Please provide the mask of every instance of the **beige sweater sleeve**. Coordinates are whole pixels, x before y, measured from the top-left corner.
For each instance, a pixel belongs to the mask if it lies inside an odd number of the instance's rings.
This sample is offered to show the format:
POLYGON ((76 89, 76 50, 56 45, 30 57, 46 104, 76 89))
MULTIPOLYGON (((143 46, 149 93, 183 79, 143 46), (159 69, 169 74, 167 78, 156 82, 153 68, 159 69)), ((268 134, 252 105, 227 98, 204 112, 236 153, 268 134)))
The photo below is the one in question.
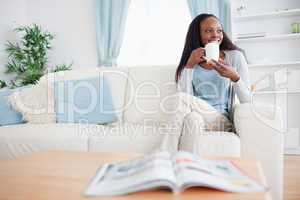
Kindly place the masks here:
POLYGON ((246 103, 251 101, 251 92, 249 76, 248 70, 248 66, 245 58, 243 54, 239 51, 234 51, 234 54, 232 54, 232 63, 231 63, 236 69, 240 77, 239 81, 233 83, 233 87, 238 98, 241 103, 246 103))

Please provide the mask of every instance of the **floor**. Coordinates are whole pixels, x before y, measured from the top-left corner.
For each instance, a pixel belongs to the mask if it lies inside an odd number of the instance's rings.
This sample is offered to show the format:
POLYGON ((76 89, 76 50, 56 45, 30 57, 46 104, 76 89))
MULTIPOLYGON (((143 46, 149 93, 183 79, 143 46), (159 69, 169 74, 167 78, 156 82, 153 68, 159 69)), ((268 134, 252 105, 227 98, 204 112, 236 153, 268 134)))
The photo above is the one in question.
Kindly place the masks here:
POLYGON ((293 155, 285 155, 284 158, 284 200, 300 200, 300 155, 295 156, 293 155))

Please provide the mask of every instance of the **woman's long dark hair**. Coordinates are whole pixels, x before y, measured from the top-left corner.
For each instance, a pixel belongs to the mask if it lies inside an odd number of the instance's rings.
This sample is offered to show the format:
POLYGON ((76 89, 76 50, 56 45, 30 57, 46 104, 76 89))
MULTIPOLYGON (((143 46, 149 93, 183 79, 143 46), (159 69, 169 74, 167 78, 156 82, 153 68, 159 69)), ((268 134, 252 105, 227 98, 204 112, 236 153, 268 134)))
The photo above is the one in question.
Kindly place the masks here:
MULTIPOLYGON (((212 14, 208 14, 204 13, 199 15, 193 19, 193 20, 189 26, 188 31, 187 33, 184 47, 180 62, 177 68, 175 79, 177 83, 179 78, 181 74, 181 73, 185 66, 188 60, 190 55, 194 49, 201 47, 204 47, 204 43, 203 45, 200 32, 200 26, 202 22, 206 19, 210 17, 217 18, 215 19, 219 20, 216 16, 212 14)), ((220 45, 220 50, 238 50, 243 52, 243 50, 238 47, 232 42, 224 31, 222 31, 223 33, 223 39, 220 45)))

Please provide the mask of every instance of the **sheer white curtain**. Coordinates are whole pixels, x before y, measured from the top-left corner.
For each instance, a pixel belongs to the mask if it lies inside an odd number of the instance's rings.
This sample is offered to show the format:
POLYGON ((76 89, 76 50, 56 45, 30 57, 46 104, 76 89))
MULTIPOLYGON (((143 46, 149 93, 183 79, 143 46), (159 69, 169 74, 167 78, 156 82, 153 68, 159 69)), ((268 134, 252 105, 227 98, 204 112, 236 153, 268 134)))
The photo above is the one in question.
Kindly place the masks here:
POLYGON ((132 0, 129 9, 125 30, 124 38, 120 53, 118 60, 118 65, 122 66, 149 65, 155 65, 178 64, 180 59, 184 44, 186 32, 187 32, 188 26, 192 19, 191 18, 186 0, 132 0))

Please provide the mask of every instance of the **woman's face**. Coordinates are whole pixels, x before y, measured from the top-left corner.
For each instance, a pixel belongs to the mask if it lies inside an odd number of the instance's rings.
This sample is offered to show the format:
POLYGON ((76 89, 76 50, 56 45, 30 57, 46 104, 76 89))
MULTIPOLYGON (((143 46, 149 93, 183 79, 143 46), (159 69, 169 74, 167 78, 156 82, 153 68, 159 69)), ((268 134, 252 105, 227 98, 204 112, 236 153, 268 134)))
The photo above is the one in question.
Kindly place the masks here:
POLYGON ((213 17, 210 17, 206 19, 200 24, 200 31, 202 42, 205 45, 210 42, 218 42, 220 45, 224 37, 223 36, 222 27, 220 23, 217 19, 213 17))

